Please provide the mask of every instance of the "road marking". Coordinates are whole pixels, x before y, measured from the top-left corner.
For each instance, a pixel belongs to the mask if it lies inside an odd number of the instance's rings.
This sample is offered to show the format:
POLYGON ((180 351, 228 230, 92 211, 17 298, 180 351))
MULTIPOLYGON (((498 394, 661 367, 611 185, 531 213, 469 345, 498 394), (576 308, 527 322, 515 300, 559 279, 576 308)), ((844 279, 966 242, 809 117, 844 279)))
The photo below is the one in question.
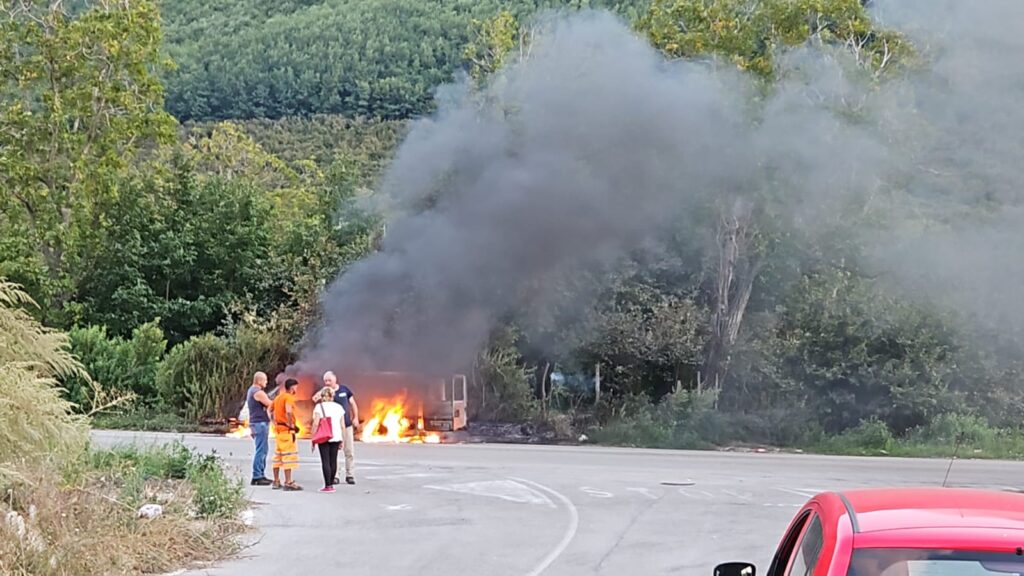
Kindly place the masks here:
POLYGON ((500 480, 498 481, 488 481, 442 485, 427 485, 423 488, 499 498, 510 501, 521 503, 546 505, 552 508, 556 508, 555 504, 544 495, 520 483, 510 480, 500 480))
POLYGON ((793 489, 785 487, 775 487, 776 490, 796 495, 806 499, 812 498, 815 495, 820 492, 816 490, 800 489, 793 489))
POLYGON ((636 492, 642 494, 646 496, 650 499, 655 500, 658 498, 653 492, 648 489, 644 488, 639 488, 631 487, 625 490, 630 491, 636 492))
POLYGON ((411 509, 411 506, 407 504, 401 504, 397 505, 384 505, 385 509, 389 511, 402 511, 411 509))
POLYGON ((678 491, 681 495, 700 500, 710 500, 714 498, 714 495, 706 491, 700 490, 688 490, 681 487, 678 491))
POLYGON ((611 493, 584 486, 579 489, 589 495, 594 497, 601 498, 612 498, 613 494, 611 493))
POLYGON ((577 509, 570 499, 558 492, 552 489, 535 482, 528 480, 519 478, 515 478, 518 482, 522 482, 533 486, 538 489, 548 493, 560 501, 564 504, 569 514, 569 524, 562 539, 556 547, 530 572, 525 576, 539 576, 565 551, 573 539, 578 529, 579 521, 579 517, 577 509))
POLYGON ((396 474, 392 474, 372 476, 368 476, 367 479, 372 480, 383 480, 405 478, 424 478, 442 476, 444 474, 432 473, 400 473, 396 474))
POLYGON ((722 493, 733 497, 739 499, 748 501, 752 499, 752 495, 748 493, 741 493, 731 490, 722 490, 722 493))

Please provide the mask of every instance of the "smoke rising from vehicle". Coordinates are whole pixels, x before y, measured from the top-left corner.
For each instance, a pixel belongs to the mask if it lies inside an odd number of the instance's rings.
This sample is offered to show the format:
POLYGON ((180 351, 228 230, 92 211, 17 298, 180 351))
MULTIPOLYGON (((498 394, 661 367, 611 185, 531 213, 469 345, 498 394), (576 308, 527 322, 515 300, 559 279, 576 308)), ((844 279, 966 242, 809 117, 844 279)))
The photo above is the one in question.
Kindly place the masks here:
MULTIPOLYGON (((862 237, 874 264, 900 287, 917 287, 926 272, 948 288, 942 295, 956 300, 965 278, 996 290, 1004 263, 1011 270, 1009 290, 1024 276, 1024 262, 990 248, 994 239, 1020 246, 1011 211, 986 219, 980 230, 948 215, 974 201, 1015 199, 1022 146, 1018 134, 1024 108, 1010 104, 1021 87, 1018 61, 1024 5, 1007 0, 980 3, 891 1, 874 7, 884 23, 930 41, 922 52, 931 65, 877 89, 849 78, 850 61, 843 50, 798 49, 785 56, 786 78, 759 104, 751 105, 755 88, 750 78, 716 61, 669 61, 609 13, 586 12, 546 19, 526 59, 512 63, 478 90, 468 80, 441 89, 437 113, 414 124, 379 187, 394 211, 381 250, 350 267, 328 287, 323 298, 323 322, 305 342, 300 364, 312 369, 453 371, 469 364, 502 318, 516 310, 541 309, 562 296, 554 279, 562 272, 611 265, 626 254, 651 245, 669 228, 713 253, 716 205, 735 211, 757 203, 785 216, 779 222, 808 237, 847 217, 851 204, 888 214, 884 227, 862 237), (856 101, 868 121, 850 121, 835 110, 856 101), (939 231, 918 231, 945 218, 949 224, 939 231), (938 213, 921 215, 925 205, 938 213)), ((583 302, 599 288, 573 296, 583 302)))
MULTIPOLYGON (((703 243, 714 230, 708 205, 719 200, 740 206, 744 195, 758 190, 768 168, 793 205, 812 206, 827 200, 818 190, 850 190, 856 163, 885 161, 867 135, 840 124, 825 107, 807 99, 803 90, 779 90, 761 123, 752 122, 748 105, 753 87, 740 73, 705 62, 666 62, 657 51, 611 14, 591 12, 547 20, 526 60, 511 64, 477 93, 468 82, 446 87, 435 115, 415 123, 383 180, 382 191, 401 211, 391 222, 382 249, 348 269, 329 287, 323 299, 324 323, 312 336, 303 353, 303 364, 364 369, 453 370, 471 361, 500 317, 522 307, 541 307, 557 295, 557 284, 547 282, 561 270, 608 264, 649 242, 667 227, 688 222, 694 239, 703 243)), ((820 94, 838 94, 851 88, 835 70, 815 85, 820 94)))

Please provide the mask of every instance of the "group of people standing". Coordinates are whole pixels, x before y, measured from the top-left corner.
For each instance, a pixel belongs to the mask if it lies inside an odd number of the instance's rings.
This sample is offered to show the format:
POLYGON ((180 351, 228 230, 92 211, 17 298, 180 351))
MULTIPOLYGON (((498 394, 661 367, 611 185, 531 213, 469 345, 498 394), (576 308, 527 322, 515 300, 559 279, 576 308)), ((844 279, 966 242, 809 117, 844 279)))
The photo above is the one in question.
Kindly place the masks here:
MULTIPOLYGON (((294 481, 294 472, 300 463, 296 436, 299 430, 295 406, 298 381, 288 377, 272 401, 266 390, 268 379, 264 372, 256 372, 246 397, 250 429, 255 445, 251 484, 255 486, 269 486, 287 491, 299 491, 303 488, 294 481), (271 430, 274 434, 275 450, 272 462, 273 479, 266 478, 265 473, 271 430), (280 482, 283 469, 284 483, 280 482)), ((345 480, 347 484, 355 484, 354 471, 354 446, 355 432, 359 427, 358 406, 351 390, 339 382, 335 373, 328 371, 323 376, 323 385, 314 395, 312 430, 316 430, 321 420, 327 418, 331 424, 332 437, 318 444, 325 484, 320 492, 335 492, 334 485, 340 484, 338 458, 343 452, 345 460, 345 480)))

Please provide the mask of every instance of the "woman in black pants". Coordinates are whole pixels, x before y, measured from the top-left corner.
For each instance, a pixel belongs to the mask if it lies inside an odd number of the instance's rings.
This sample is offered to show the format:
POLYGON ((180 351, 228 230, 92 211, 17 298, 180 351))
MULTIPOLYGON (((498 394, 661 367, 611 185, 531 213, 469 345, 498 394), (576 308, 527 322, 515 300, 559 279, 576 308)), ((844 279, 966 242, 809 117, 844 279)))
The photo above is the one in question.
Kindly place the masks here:
POLYGON ((331 422, 332 436, 329 440, 319 444, 319 449, 325 485, 319 492, 335 492, 333 481, 337 474, 338 455, 344 436, 344 408, 334 400, 333 389, 326 387, 317 394, 318 402, 314 408, 313 415, 312 430, 317 431, 320 421, 326 418, 331 422))

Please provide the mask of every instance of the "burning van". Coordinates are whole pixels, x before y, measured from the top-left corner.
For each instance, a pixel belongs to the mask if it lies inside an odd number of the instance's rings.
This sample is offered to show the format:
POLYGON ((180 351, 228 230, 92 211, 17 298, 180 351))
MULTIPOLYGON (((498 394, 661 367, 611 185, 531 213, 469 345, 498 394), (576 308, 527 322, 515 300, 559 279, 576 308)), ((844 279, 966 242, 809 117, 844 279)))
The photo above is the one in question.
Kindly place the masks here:
POLYGON ((467 426, 466 402, 467 394, 466 376, 453 374, 450 378, 398 372, 375 372, 340 376, 340 380, 352 389, 359 408, 363 428, 359 439, 364 442, 390 442, 394 443, 415 442, 438 443, 441 439, 441 433, 461 430, 467 426))

